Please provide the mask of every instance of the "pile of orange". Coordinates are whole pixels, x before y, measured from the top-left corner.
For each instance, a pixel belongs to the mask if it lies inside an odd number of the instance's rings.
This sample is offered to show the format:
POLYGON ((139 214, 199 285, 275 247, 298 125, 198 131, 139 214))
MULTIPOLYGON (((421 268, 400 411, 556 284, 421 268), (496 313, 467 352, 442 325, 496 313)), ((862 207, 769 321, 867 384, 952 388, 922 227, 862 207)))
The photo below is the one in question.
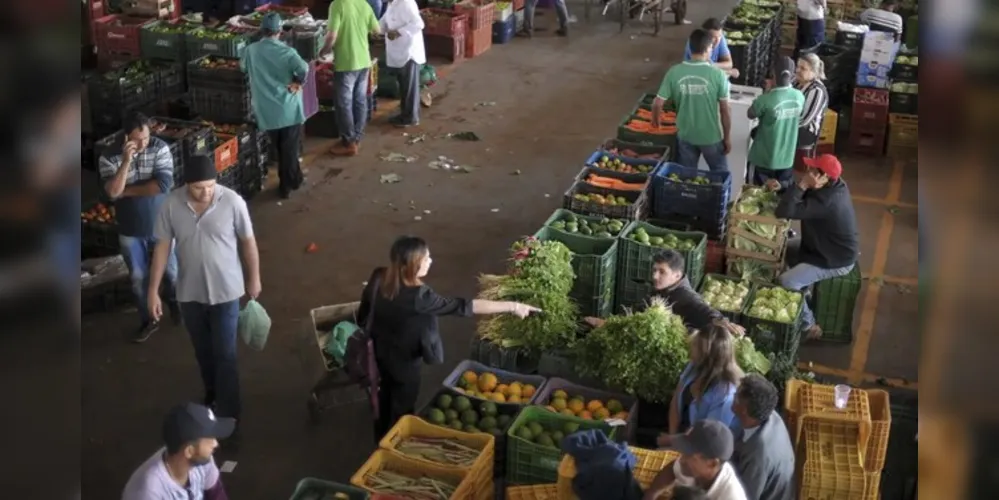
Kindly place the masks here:
POLYGON ((553 412, 568 416, 573 416, 590 420, 602 420, 613 419, 627 420, 629 414, 624 408, 622 403, 615 399, 609 399, 606 403, 598 399, 592 399, 588 401, 581 395, 570 396, 565 390, 555 390, 545 408, 553 412))
POLYGON ((516 381, 504 385, 495 374, 490 372, 477 373, 470 370, 463 373, 457 384, 456 390, 466 395, 500 403, 514 403, 525 404, 531 400, 537 390, 535 386, 516 381))

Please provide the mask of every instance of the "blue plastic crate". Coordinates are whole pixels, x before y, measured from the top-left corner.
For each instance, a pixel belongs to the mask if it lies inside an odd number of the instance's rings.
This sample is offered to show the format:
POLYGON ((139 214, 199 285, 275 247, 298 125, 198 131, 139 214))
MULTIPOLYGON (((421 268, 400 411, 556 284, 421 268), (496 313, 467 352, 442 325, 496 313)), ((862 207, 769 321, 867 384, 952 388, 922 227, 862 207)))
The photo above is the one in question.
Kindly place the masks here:
POLYGON ((652 180, 653 202, 652 216, 656 218, 664 218, 670 214, 677 214, 711 220, 724 219, 731 190, 731 172, 714 172, 685 167, 676 163, 666 162, 657 167, 652 180), (706 177, 710 184, 699 184, 671 181, 668 176, 675 174, 685 181, 697 177, 706 177))
POLYGON ((516 27, 516 19, 512 16, 504 21, 497 21, 493 23, 492 30, 492 42, 495 44, 504 44, 509 42, 514 36, 516 27))

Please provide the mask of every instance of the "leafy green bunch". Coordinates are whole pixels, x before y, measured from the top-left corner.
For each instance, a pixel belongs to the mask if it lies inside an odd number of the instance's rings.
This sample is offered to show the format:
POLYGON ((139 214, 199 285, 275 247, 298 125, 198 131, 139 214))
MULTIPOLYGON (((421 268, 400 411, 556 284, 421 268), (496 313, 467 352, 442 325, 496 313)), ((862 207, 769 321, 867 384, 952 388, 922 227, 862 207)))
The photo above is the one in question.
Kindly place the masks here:
POLYGON ((755 373, 761 375, 766 375, 770 372, 772 363, 768 356, 756 350, 754 343, 747 335, 736 339, 734 344, 735 350, 735 358, 738 365, 746 374, 755 373))
POLYGON ((545 350, 569 345, 574 340, 578 310, 577 305, 569 297, 575 277, 571 264, 572 254, 564 244, 556 241, 541 241, 531 237, 517 242, 512 246, 509 272, 505 275, 484 275, 480 277, 480 299, 522 302, 539 308, 544 312, 521 319, 508 315, 496 315, 481 320, 478 325, 478 333, 481 338, 497 343, 505 347, 522 347, 533 350, 545 350))
POLYGON ((679 316, 673 313, 662 299, 653 298, 649 307, 645 311, 612 316, 602 325, 594 329, 576 344, 575 350, 577 368, 582 376, 593 377, 602 381, 610 387, 623 390, 649 401, 658 402, 668 402, 682 371, 689 360, 688 337, 687 329, 679 316))

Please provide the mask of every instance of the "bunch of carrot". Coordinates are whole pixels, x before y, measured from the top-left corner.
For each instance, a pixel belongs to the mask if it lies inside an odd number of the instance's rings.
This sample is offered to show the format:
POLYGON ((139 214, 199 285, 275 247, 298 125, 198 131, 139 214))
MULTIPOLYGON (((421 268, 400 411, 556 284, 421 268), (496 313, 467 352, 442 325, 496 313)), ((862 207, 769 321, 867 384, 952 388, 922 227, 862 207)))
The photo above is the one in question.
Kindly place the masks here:
POLYGON ((624 191, 642 191, 645 187, 645 183, 628 183, 618 179, 598 175, 590 173, 585 179, 588 184, 598 187, 624 191))
MULTIPOLYGON (((675 123, 676 117, 676 113, 671 111, 664 111, 660 113, 660 118, 661 122, 666 123, 675 123)), ((644 108, 640 108, 635 112, 635 117, 647 121, 651 121, 652 117, 652 111, 644 108)))
POLYGON ((658 128, 654 127, 651 122, 642 120, 632 119, 624 126, 628 129, 635 132, 657 135, 675 135, 677 132, 677 128, 675 124, 662 122, 658 128))

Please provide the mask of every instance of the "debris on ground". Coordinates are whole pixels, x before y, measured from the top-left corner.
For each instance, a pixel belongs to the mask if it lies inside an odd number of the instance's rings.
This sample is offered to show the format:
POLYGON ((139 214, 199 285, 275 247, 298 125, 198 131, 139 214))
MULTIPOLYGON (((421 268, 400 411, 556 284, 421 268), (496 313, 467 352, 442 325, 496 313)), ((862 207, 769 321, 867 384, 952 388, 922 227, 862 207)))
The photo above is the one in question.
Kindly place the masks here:
POLYGON ((397 174, 393 173, 388 174, 382 174, 380 177, 380 183, 385 184, 392 184, 400 182, 403 178, 397 174))
POLYGON ((392 152, 382 153, 379 158, 383 161, 390 162, 398 162, 411 163, 415 162, 418 158, 417 156, 405 155, 400 153, 392 152))
POLYGON ((467 141, 480 141, 481 139, 475 132, 467 131, 462 131, 464 132, 450 133, 446 134, 442 137, 446 138, 450 138, 467 141))
POLYGON ((490 212, 495 213, 497 213, 501 210, 498 208, 494 208, 490 210, 492 211, 490 212))
POLYGON ((490 107, 496 106, 496 102, 492 101, 483 101, 481 102, 477 102, 473 108, 490 107))
POLYGON ((438 156, 437 160, 431 161, 428 165, 428 167, 434 170, 438 170, 453 171, 461 173, 472 173, 477 168, 469 166, 462 166, 452 159, 442 155, 443 156, 438 156))
POLYGON ((512 175, 514 175, 518 176, 522 174, 521 170, 519 169, 517 169, 512 172, 512 175))
POLYGON ((425 134, 415 134, 403 133, 403 136, 407 138, 406 143, 409 145, 411 145, 426 141, 428 136, 425 134))
POLYGON ((319 248, 317 244, 313 242, 309 243, 305 249, 306 254, 307 253, 315 253, 317 252, 319 248))

